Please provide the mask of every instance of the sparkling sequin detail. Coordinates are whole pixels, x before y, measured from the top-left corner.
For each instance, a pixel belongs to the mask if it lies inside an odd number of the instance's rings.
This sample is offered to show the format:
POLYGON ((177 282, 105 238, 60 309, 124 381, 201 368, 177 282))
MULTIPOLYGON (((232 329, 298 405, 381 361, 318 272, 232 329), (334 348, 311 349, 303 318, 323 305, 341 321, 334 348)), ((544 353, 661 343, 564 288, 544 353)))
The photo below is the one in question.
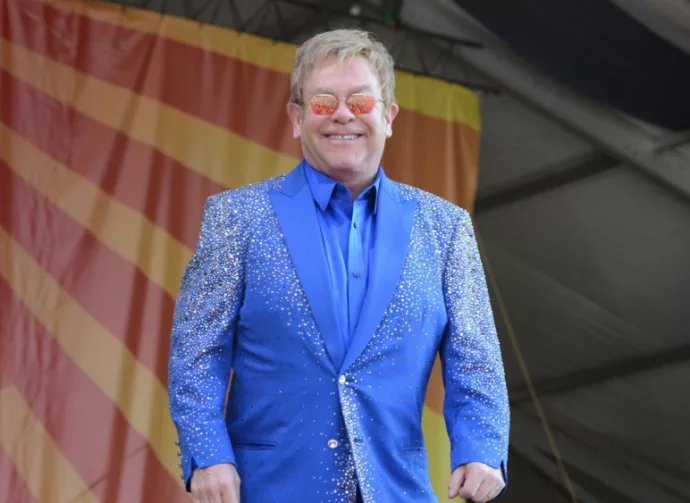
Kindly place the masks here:
POLYGON ((361 353, 348 368, 336 369, 330 358, 310 304, 269 194, 283 186, 286 176, 213 196, 206 205, 199 244, 185 273, 175 311, 170 370, 171 412, 179 433, 183 478, 187 480, 193 468, 226 461, 236 463, 242 479, 243 501, 283 501, 355 503, 358 484, 365 503, 437 501, 431 488, 421 422, 426 386, 437 352, 445 361, 443 376, 449 402, 445 412, 451 441, 451 468, 471 460, 504 467, 507 462, 508 410, 502 362, 486 286, 469 215, 440 198, 403 184, 393 184, 402 200, 416 201, 409 244, 394 290, 383 315, 361 353), (231 362, 235 371, 225 420, 223 402, 231 362))

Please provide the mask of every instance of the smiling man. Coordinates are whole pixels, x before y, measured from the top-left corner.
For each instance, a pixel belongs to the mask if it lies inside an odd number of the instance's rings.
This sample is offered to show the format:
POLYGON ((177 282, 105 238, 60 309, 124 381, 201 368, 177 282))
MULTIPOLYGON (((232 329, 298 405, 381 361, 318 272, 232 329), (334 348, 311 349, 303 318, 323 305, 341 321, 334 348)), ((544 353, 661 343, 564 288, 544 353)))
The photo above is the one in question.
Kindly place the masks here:
POLYGON ((469 214, 456 206, 428 193, 387 179, 380 162, 399 107, 395 102, 393 60, 384 47, 364 31, 337 30, 317 35, 299 47, 291 81, 291 98, 287 108, 295 138, 302 142, 303 160, 287 175, 214 195, 206 203, 198 245, 183 277, 175 311, 169 369, 170 410, 179 434, 183 478, 196 503, 332 503, 436 502, 430 483, 421 420, 426 388, 436 356, 441 355, 445 392, 444 414, 451 445, 448 494, 485 502, 501 494, 506 485, 509 415, 503 365, 483 271, 469 214), (231 368, 234 374, 226 405, 226 391, 231 368))

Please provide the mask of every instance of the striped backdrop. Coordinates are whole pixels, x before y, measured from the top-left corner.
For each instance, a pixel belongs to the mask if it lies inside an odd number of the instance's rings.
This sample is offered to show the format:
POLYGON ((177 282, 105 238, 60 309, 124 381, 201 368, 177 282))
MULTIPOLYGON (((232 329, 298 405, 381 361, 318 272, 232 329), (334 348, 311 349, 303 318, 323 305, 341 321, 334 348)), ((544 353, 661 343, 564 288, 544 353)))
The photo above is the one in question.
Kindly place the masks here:
MULTIPOLYGON (((57 0, 0 0, 0 502, 16 503, 121 502, 185 502, 166 393, 168 347, 174 301, 181 275, 196 243, 204 199, 212 193, 287 172, 295 166, 300 154, 284 112, 295 47, 173 17, 96 2, 57 0)), ((475 194, 479 140, 478 98, 462 87, 398 72, 397 96, 401 109, 382 164, 392 178, 425 188, 471 209, 475 194)), ((448 445, 441 413, 443 387, 435 370, 423 419, 433 483, 443 502, 448 476, 448 445)))

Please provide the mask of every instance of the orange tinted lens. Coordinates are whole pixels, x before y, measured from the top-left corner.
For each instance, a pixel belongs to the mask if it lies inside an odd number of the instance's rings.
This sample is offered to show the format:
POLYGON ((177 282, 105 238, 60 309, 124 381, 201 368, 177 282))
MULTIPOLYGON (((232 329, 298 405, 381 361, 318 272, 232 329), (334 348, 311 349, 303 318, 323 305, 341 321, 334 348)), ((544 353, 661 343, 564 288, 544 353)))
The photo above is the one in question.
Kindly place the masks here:
POLYGON ((315 114, 322 115, 332 115, 337 110, 338 104, 338 100, 333 96, 314 96, 311 101, 311 106, 312 110, 315 114))
POLYGON ((373 109, 375 105, 375 98, 370 95, 351 95, 347 101, 347 105, 351 112, 355 114, 363 114, 370 113, 373 109))

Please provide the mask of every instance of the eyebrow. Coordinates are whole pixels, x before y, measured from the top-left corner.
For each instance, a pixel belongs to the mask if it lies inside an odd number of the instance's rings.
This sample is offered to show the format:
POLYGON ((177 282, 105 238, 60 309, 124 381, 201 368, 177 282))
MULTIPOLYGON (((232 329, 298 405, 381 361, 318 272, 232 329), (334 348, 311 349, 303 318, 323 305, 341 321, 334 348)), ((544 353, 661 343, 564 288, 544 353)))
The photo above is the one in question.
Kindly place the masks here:
MULTIPOLYGON (((349 90, 348 95, 360 93, 366 91, 373 93, 373 90, 367 85, 362 85, 349 90)), ((326 94, 335 95, 335 93, 332 88, 324 87, 319 87, 314 90, 314 95, 322 94, 326 94)))

